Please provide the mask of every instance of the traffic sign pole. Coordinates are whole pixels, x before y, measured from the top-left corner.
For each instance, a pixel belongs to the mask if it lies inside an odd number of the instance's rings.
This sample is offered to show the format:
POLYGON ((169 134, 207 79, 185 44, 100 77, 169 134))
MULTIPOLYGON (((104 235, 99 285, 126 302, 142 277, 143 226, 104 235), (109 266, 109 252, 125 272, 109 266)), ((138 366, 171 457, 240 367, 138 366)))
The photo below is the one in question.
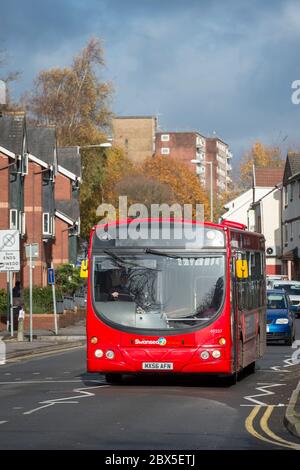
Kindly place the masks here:
POLYGON ((29 301, 30 305, 30 342, 34 341, 33 340, 33 332, 32 309, 33 302, 32 295, 32 284, 33 280, 32 279, 32 244, 30 244, 29 247, 29 273, 30 293, 29 301))
POLYGON ((12 271, 9 271, 9 290, 10 308, 10 331, 11 337, 13 336, 14 332, 13 312, 13 286, 12 288, 13 280, 13 275, 12 271))
POLYGON ((52 286, 53 306, 54 318, 54 322, 55 334, 58 335, 58 327, 57 310, 56 301, 55 282, 55 276, 54 272, 53 263, 51 263, 51 269, 48 270, 48 284, 49 282, 52 286))

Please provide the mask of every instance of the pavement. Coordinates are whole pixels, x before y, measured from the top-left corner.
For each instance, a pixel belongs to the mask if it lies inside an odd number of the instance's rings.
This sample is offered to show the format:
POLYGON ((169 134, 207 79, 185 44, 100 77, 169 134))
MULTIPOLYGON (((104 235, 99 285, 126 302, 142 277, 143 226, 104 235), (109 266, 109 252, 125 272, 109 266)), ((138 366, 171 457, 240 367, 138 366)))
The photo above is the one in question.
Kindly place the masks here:
POLYGON ((300 379, 296 388, 293 392, 286 410, 286 413, 284 419, 284 423, 289 431, 296 437, 300 438, 300 379))
POLYGON ((86 340, 86 332, 85 321, 81 321, 74 325, 59 329, 58 335, 55 335, 54 331, 48 330, 35 330, 33 333, 33 341, 30 343, 29 332, 24 331, 24 341, 17 341, 17 332, 15 332, 13 338, 8 331, 0 331, 0 337, 5 342, 6 356, 6 361, 11 362, 15 359, 22 358, 63 351, 85 346, 86 340))

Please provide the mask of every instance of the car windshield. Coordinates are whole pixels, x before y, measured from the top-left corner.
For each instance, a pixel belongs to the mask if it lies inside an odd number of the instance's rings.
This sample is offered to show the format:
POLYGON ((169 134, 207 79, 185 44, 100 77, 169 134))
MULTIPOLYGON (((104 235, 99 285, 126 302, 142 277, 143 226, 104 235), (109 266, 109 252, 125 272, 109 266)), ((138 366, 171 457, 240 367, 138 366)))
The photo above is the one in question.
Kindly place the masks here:
POLYGON ((282 294, 268 294, 267 297, 267 309, 285 309, 287 308, 287 304, 285 296, 282 294))
POLYGON ((94 294, 94 305, 97 313, 101 318, 122 326, 144 329, 177 329, 188 328, 202 325, 216 317, 222 305, 224 296, 225 268, 225 260, 223 255, 204 255, 191 257, 168 255, 162 252, 137 255, 117 255, 111 252, 107 252, 102 256, 94 256, 93 290, 94 294))
POLYGON ((292 295, 299 296, 300 296, 300 285, 286 284, 277 284, 273 286, 275 289, 279 289, 283 290, 289 295, 294 296, 292 295))

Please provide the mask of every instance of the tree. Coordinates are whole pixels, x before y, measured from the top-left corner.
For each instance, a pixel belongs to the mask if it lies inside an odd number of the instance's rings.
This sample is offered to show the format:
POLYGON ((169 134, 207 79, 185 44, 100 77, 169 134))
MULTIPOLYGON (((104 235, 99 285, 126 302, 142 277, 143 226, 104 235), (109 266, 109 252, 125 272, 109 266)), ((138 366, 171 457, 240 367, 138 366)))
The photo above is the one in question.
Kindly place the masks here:
POLYGON ((128 204, 143 203, 149 211, 151 208, 151 204, 173 204, 175 200, 174 194, 170 185, 162 182, 155 178, 143 174, 139 172, 126 176, 119 181, 116 185, 116 192, 120 195, 126 195, 128 199, 128 204))
POLYGON ((190 170, 186 164, 177 160, 173 159, 171 163, 169 159, 162 156, 155 156, 146 159, 143 165, 142 170, 145 175, 152 177, 164 184, 167 184, 171 189, 174 195, 174 202, 175 202, 183 206, 183 204, 192 204, 193 208, 195 208, 197 204, 203 204, 205 219, 207 219, 208 215, 209 204, 207 194, 201 186, 198 178, 196 174, 190 170))
POLYGON ((265 145, 258 141, 257 141, 252 145, 251 149, 244 154, 241 160, 240 171, 240 180, 242 188, 249 189, 252 185, 253 164, 256 167, 266 167, 277 168, 281 167, 283 162, 281 157, 280 148, 276 146, 269 146, 265 145))
POLYGON ((62 68, 55 68, 40 72, 35 80, 33 92, 24 96, 23 101, 33 120, 39 124, 56 124, 59 146, 80 145, 98 143, 103 136, 104 131, 109 127, 111 116, 109 108, 109 102, 112 92, 112 87, 110 83, 101 81, 98 77, 98 73, 104 66, 103 50, 100 39, 92 38, 79 54, 75 56, 71 66, 62 68))
MULTIPOLYGON (((109 128, 112 114, 109 108, 110 99, 112 94, 112 87, 110 83, 101 81, 99 74, 105 65, 101 41, 96 38, 91 38, 83 49, 73 59, 71 66, 41 71, 36 78, 33 91, 23 96, 23 103, 28 112, 32 123, 47 125, 56 125, 58 146, 71 146, 78 145, 82 147, 94 144, 99 144, 106 140, 105 131, 109 128)), ((83 181, 80 193, 81 231, 83 238, 88 239, 91 228, 96 221, 96 209, 102 200, 102 186, 104 181, 105 163, 106 159, 102 148, 88 149, 81 149, 83 181)))
POLYGON ((81 229, 81 236, 88 240, 91 228, 99 221, 99 217, 97 217, 96 212, 99 205, 103 202, 113 204, 117 209, 118 203, 118 194, 116 190, 117 183, 123 178, 133 172, 133 166, 131 161, 126 157, 121 149, 113 147, 106 150, 102 149, 92 149, 82 150, 83 183, 80 193, 81 229))

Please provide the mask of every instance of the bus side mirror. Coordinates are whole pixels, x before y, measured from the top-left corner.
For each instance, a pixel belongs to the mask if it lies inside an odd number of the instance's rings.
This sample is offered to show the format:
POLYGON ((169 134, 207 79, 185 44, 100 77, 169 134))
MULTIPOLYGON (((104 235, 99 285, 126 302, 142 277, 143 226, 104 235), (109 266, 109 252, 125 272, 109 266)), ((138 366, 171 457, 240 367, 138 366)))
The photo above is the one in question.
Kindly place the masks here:
POLYGON ((236 277, 239 279, 247 279, 248 277, 248 264, 247 260, 243 260, 239 259, 240 260, 236 260, 236 277))

